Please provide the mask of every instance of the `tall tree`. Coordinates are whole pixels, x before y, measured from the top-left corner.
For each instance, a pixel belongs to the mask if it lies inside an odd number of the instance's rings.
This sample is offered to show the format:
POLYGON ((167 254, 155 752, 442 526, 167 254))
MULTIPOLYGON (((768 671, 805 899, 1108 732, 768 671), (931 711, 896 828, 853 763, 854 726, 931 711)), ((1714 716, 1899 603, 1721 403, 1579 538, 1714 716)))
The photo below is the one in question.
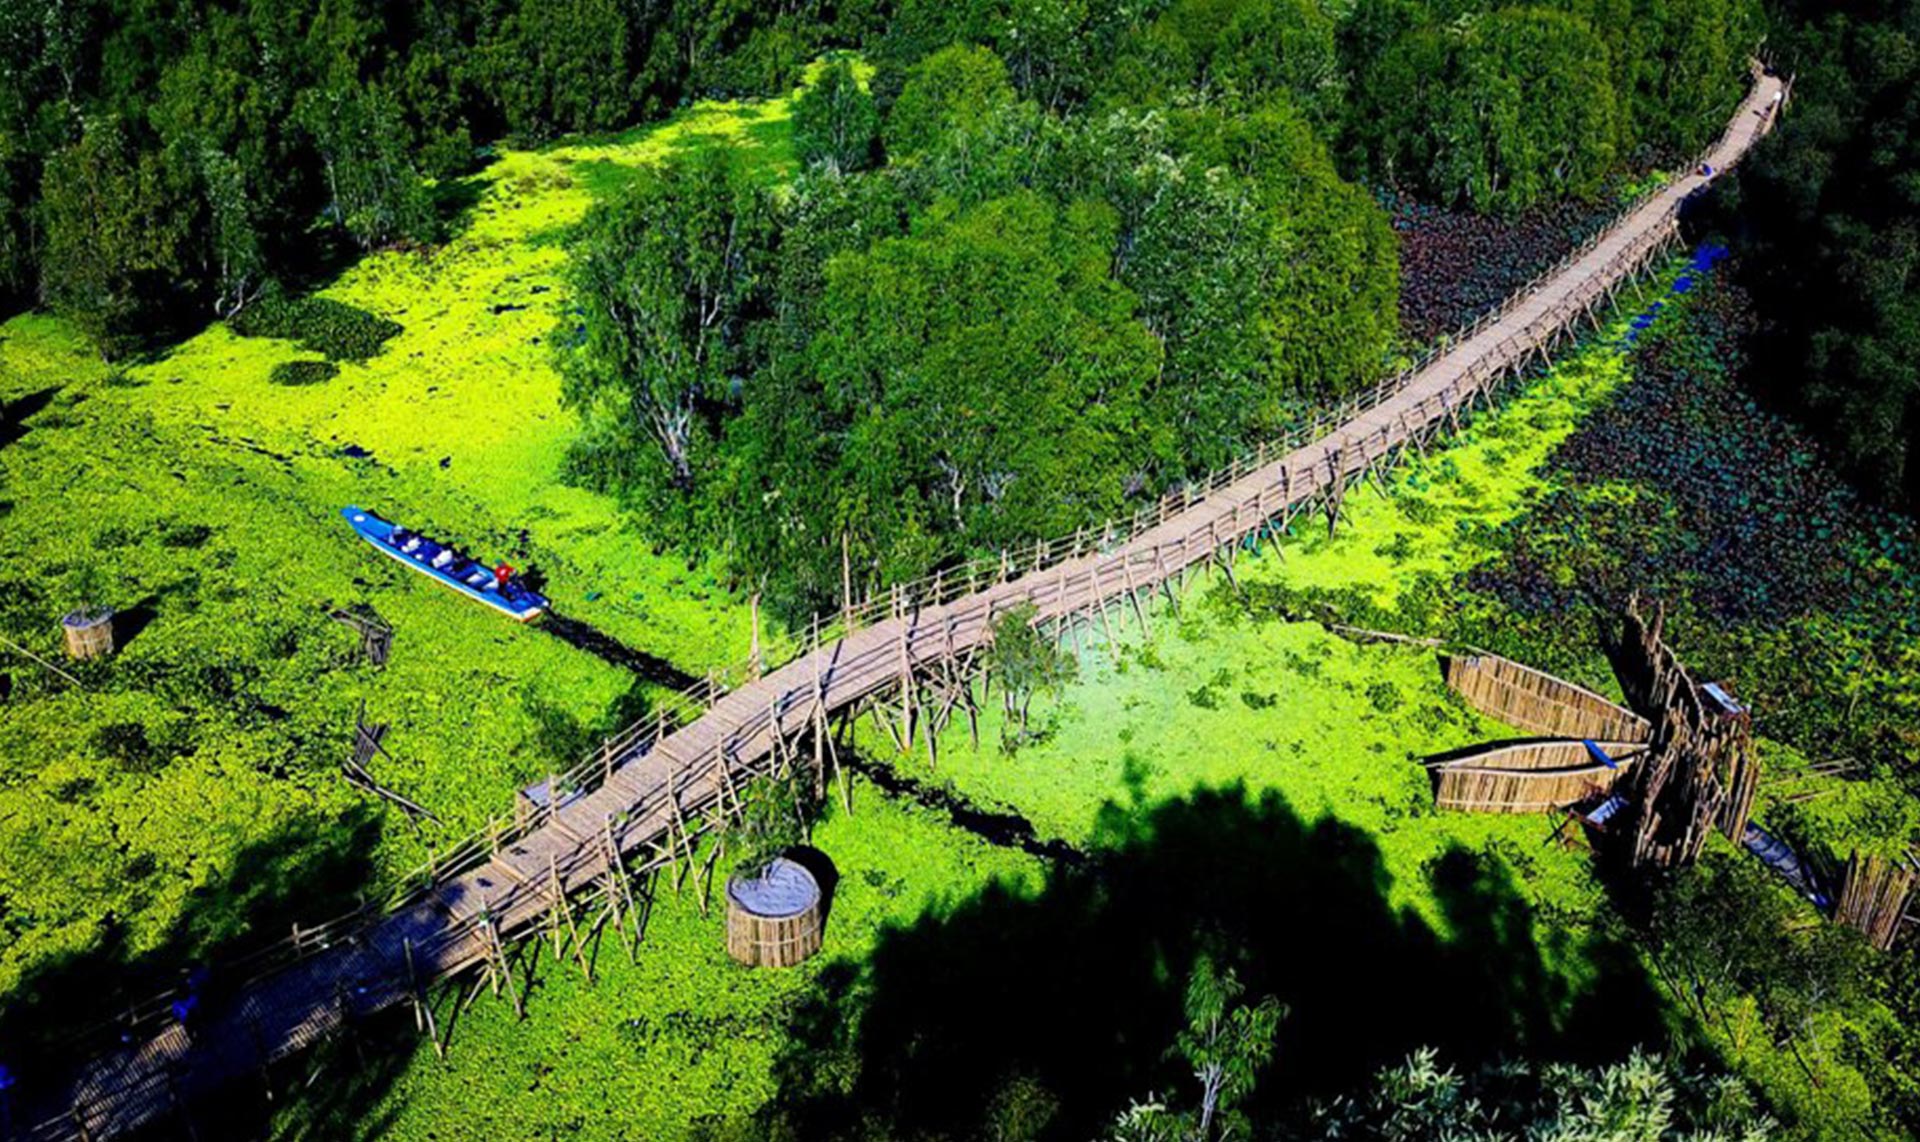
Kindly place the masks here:
POLYGON ((1467 17, 1449 25, 1424 25, 1398 38, 1366 71, 1361 84, 1365 100, 1355 117, 1378 174, 1406 181, 1447 203, 1464 203, 1478 210, 1519 210, 1554 197, 1594 195, 1619 155, 1620 112, 1608 69, 1606 47, 1583 20, 1546 8, 1515 8, 1467 17))
POLYGON ((258 225, 258 211, 246 185, 245 175, 238 162, 210 146, 201 152, 199 173, 207 208, 215 314, 229 319, 259 296, 267 281, 267 266, 258 225))
POLYGON ((844 426, 844 448, 830 480, 838 487, 866 563, 884 582, 913 577, 950 549, 983 551, 1033 536, 1063 533, 1113 514, 1127 492, 1127 479, 1151 444, 1140 400, 1160 364, 1158 347, 1133 318, 1137 299, 1108 274, 1117 221, 1108 208, 1090 202, 1057 207, 1030 192, 983 204, 962 214, 936 215, 910 237, 884 240, 863 254, 845 253, 830 264, 811 358, 831 424, 844 426))
POLYGON ((122 354, 145 341, 155 307, 171 299, 175 282, 185 275, 185 247, 190 225, 181 172, 168 169, 158 154, 136 152, 119 120, 108 118, 90 123, 81 141, 54 154, 48 162, 40 192, 41 218, 46 240, 42 274, 43 301, 84 330, 110 359, 122 354))
POLYGON ((888 152, 899 159, 929 149, 954 134, 965 134, 979 129, 1000 109, 1013 101, 1014 93, 1003 62, 986 48, 956 45, 936 52, 914 66, 887 117, 885 136, 888 152))
POLYGON ((1910 0, 1870 0, 1844 12, 1787 3, 1773 42, 1783 67, 1797 71, 1795 94, 1776 131, 1741 169, 1726 209, 1726 223, 1744 234, 1738 273, 1752 295, 1762 323, 1751 378, 1765 395, 1811 422, 1870 496, 1895 504, 1920 504, 1920 236, 1920 5, 1910 0))
POLYGON ((310 134, 321 159, 330 201, 326 214, 366 250, 404 238, 423 240, 431 235, 434 221, 430 197, 407 152, 408 138, 397 102, 383 86, 364 86, 352 81, 307 90, 302 96, 296 112, 300 122, 310 134))
POLYGON ((825 165, 838 172, 854 172, 872 165, 880 120, 873 97, 865 90, 848 61, 836 58, 825 65, 816 80, 809 85, 794 104, 793 119, 795 147, 802 162, 808 166, 825 165))
POLYGON ((762 278, 769 220, 765 200, 747 181, 727 151, 713 151, 648 172, 615 201, 590 213, 576 244, 568 278, 581 315, 579 342, 559 352, 567 400, 589 420, 587 452, 603 477, 615 480, 655 461, 664 466, 668 484, 682 492, 692 489, 707 431, 699 416, 701 403, 729 399, 743 374, 746 332, 754 315, 764 303, 762 278))

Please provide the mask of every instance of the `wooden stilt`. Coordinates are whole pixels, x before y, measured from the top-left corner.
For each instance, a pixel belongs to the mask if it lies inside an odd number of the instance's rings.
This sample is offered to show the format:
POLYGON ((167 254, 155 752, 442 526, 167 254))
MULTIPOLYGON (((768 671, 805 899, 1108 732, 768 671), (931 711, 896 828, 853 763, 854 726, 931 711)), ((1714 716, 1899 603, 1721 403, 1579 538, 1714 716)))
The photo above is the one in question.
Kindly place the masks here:
POLYGON ((409 991, 416 1015, 416 1030, 427 1034, 438 1057, 445 1061, 445 1048, 441 1042, 430 1002, 420 984, 414 960, 412 942, 410 938, 402 940, 409 979, 409 991))

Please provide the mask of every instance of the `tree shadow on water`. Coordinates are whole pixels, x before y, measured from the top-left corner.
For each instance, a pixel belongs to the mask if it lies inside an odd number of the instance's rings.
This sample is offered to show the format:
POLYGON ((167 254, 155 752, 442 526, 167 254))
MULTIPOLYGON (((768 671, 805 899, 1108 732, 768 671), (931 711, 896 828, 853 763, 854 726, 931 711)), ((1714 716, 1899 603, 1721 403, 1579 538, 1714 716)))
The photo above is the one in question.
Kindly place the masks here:
POLYGON ((1500 866, 1460 849, 1449 852, 1426 870, 1444 932, 1389 902, 1390 877, 1370 835, 1335 820, 1303 821, 1282 798, 1232 788, 1205 791, 1132 814, 1109 808, 1090 862, 1057 870, 1035 894, 996 884, 965 902, 883 935, 869 960, 834 964, 791 1021, 773 1116, 800 1138, 832 1137, 883 1120, 902 1135, 976 1135, 996 1094, 1015 1076, 1042 1084, 1060 1103, 1046 1137, 1089 1138, 1131 1099, 1159 1090, 1186 1098, 1193 1079, 1166 1055, 1180 1025, 1184 978, 1203 951, 1234 967, 1251 998, 1272 994, 1288 1005, 1275 1062, 1258 1092, 1266 1108, 1356 1087, 1376 1070, 1429 1043, 1460 1064, 1512 1053, 1596 1062, 1661 1036, 1658 1002, 1629 949, 1593 940, 1578 949, 1588 966, 1578 987, 1549 969, 1535 941, 1531 910, 1500 866))

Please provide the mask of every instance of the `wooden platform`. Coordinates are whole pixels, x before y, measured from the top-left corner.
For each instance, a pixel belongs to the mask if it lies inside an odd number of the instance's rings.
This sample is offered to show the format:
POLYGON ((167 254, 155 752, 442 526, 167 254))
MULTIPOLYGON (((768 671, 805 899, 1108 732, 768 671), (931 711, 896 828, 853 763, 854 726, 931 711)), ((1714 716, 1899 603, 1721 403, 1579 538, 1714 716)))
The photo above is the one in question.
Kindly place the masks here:
MULTIPOLYGON (((552 910, 554 893, 590 888, 625 856, 634 870, 666 860, 692 823, 727 799, 734 784, 766 769, 808 725, 980 645, 998 613, 1029 602, 1044 620, 1108 612, 1210 560, 1228 568, 1240 547, 1303 513, 1335 513, 1350 482, 1450 427, 1507 379, 1552 352, 1584 322, 1604 311, 1618 289, 1676 243, 1680 205, 1704 180, 1688 174, 1660 190, 1416 369, 1370 390, 1309 432, 1258 450, 1202 486, 1168 498, 1100 535, 1041 545, 1028 557, 950 572, 868 603, 791 662, 716 699, 688 725, 630 729, 569 780, 583 789, 522 829, 495 827, 448 856, 379 915, 357 914, 309 932, 256 965, 273 969, 224 1003, 211 1004, 192 1037, 167 1029, 91 1063, 61 1088, 16 1091, 28 1139, 105 1138, 154 1121, 315 1042, 353 1019, 407 1000, 417 984, 489 963, 502 942, 537 927, 552 910)), ((1733 167, 1766 129, 1779 80, 1760 76, 1723 136, 1702 157, 1718 172, 1733 167)))

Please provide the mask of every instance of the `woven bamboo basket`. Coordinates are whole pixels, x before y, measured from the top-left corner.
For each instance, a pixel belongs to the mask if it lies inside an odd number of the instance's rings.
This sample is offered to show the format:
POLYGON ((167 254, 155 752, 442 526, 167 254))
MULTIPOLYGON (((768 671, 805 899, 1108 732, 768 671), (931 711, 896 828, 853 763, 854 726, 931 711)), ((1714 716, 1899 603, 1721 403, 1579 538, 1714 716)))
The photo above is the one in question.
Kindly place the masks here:
POLYGON ((728 880, 726 926, 728 954, 736 961, 749 966, 787 967, 799 964, 821 950, 823 935, 823 901, 820 886, 811 873, 797 862, 781 858, 760 875, 728 880))
POLYGON ((82 610, 69 613, 61 620, 67 652, 70 658, 81 660, 91 659, 109 654, 115 649, 113 623, 114 612, 109 608, 82 610))

